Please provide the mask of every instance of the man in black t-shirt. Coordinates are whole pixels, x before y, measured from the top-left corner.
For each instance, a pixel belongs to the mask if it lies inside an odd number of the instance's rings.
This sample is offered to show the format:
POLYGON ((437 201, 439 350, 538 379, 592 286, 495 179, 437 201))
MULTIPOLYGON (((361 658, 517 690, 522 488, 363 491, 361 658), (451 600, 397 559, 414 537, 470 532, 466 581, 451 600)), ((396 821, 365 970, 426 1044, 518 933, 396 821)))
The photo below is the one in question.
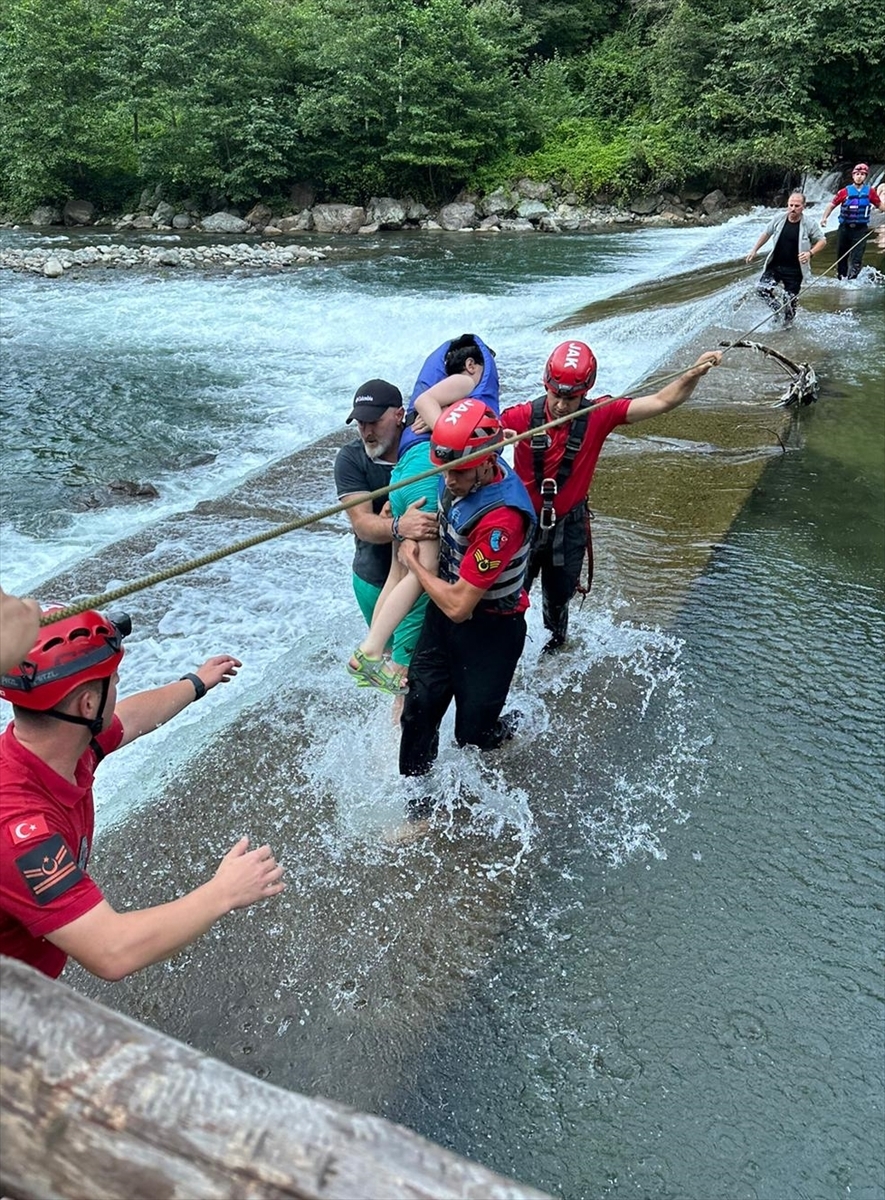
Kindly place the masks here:
MULTIPOLYGON (((359 437, 341 448, 335 460, 334 471, 337 494, 341 501, 353 500, 389 485, 392 468, 397 459, 405 412, 402 394, 392 383, 374 378, 357 389, 347 423, 356 422, 359 437)), ((374 607, 389 572, 395 524, 385 496, 373 500, 365 499, 346 510, 354 533, 355 551, 352 565, 354 594, 368 626, 371 622, 374 607)), ((416 501, 397 519, 397 537, 424 540, 438 537, 437 513, 420 511, 423 501, 416 501)), ((417 631, 403 630, 402 635, 412 642, 416 641, 417 631)), ((396 654, 401 625, 394 634, 393 647, 396 654)))
POLYGON ((797 299, 802 283, 812 279, 809 264, 814 254, 826 246, 826 238, 818 222, 805 213, 806 197, 800 192, 794 192, 788 197, 787 210, 769 223, 747 256, 746 261, 752 262, 761 246, 771 238, 775 239, 764 265, 763 272, 757 284, 757 292, 775 312, 783 312, 785 326, 790 326, 795 318, 797 299), (781 284, 786 294, 785 301, 776 292, 777 284, 781 284))

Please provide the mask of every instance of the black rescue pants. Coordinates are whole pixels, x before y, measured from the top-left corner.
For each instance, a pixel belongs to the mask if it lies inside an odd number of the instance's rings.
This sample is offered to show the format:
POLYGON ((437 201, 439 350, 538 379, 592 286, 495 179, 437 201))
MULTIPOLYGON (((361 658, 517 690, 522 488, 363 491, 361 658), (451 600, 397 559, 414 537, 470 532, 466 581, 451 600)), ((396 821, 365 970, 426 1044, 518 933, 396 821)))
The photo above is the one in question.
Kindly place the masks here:
POLYGON ((569 603, 576 591, 583 565, 585 550, 589 556, 589 577, 592 582, 593 563, 589 529, 589 515, 585 503, 581 502, 560 519, 550 531, 537 528, 527 571, 525 586, 528 591, 537 577, 541 574, 543 624, 556 639, 565 639, 568 627, 569 603))
POLYGON ((525 640, 527 626, 523 614, 500 615, 477 610, 466 622, 454 623, 432 602, 428 602, 423 625, 408 672, 409 690, 404 700, 399 761, 400 774, 408 776, 427 774, 438 753, 440 724, 453 698, 456 706, 455 736, 458 746, 473 745, 484 751, 497 748, 508 735, 508 726, 499 720, 525 640))
POLYGON ((869 231, 869 224, 840 224, 838 228, 836 252, 837 262, 837 278, 850 280, 857 277, 861 268, 863 256, 866 248, 866 236, 869 231))

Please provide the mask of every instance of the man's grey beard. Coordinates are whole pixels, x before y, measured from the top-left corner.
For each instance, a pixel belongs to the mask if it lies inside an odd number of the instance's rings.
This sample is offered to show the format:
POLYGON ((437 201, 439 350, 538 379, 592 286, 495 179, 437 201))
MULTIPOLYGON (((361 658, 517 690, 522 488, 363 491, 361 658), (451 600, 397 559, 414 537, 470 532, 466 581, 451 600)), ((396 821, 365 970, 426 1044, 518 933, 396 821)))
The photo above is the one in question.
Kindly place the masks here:
POLYGON ((380 443, 370 446, 364 443, 364 451, 371 460, 383 459, 388 453, 393 443, 392 438, 384 443, 380 443))

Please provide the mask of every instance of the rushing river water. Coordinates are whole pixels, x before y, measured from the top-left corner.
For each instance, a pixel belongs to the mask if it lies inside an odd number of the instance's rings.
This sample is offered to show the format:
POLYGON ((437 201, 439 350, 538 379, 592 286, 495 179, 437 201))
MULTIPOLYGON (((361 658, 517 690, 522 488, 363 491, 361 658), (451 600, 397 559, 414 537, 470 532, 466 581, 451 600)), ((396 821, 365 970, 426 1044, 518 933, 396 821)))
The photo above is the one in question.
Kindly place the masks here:
MULTIPOLYGON (((600 464, 596 494, 597 579, 566 654, 541 661, 539 605, 530 611, 530 642, 512 690, 527 732, 495 756, 459 752, 445 739, 433 782, 445 804, 427 842, 394 850, 379 836, 401 811, 405 791, 395 772, 397 736, 386 701, 354 689, 342 666, 361 629, 349 586, 350 539, 341 516, 136 595, 122 690, 165 682, 223 649, 245 659, 241 679, 101 767, 95 872, 118 907, 158 902, 201 881, 241 831, 271 843, 287 865, 290 887, 280 902, 231 917, 180 958, 112 987, 68 969, 71 985, 273 1083, 383 1114, 502 1172, 571 1200, 623 1195, 678 1200, 881 1200, 885 1192, 882 940, 883 546, 885 539, 885 345, 881 288, 822 280, 804 293, 795 329, 753 335, 818 368, 822 400, 774 436, 778 375, 748 351, 732 351, 690 404, 642 437, 612 437, 600 464)), ((57 282, 6 275, 2 281, 3 423, 2 584, 50 600, 110 587, 332 503, 331 462, 355 385, 377 374, 408 388, 425 353, 447 336, 475 328, 497 351, 505 402, 533 396, 545 356, 566 330, 595 346, 602 390, 624 391, 766 321, 741 260, 769 214, 759 212, 715 229, 559 237, 399 236, 335 244, 324 263, 283 275, 141 277, 108 271, 57 282), (159 500, 100 506, 111 478, 152 481, 159 500)))

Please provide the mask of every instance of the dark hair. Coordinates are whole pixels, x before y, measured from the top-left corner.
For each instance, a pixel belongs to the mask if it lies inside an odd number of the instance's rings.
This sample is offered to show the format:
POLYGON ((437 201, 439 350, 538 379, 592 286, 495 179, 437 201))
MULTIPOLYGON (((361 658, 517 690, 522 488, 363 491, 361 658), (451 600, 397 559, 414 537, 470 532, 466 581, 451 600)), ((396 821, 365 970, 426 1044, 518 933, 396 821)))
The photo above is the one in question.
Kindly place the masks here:
POLYGON ((472 357, 480 366, 485 366, 485 358, 473 334, 466 333, 451 341, 444 357, 444 363, 446 374, 450 376, 463 371, 467 360, 472 357))

